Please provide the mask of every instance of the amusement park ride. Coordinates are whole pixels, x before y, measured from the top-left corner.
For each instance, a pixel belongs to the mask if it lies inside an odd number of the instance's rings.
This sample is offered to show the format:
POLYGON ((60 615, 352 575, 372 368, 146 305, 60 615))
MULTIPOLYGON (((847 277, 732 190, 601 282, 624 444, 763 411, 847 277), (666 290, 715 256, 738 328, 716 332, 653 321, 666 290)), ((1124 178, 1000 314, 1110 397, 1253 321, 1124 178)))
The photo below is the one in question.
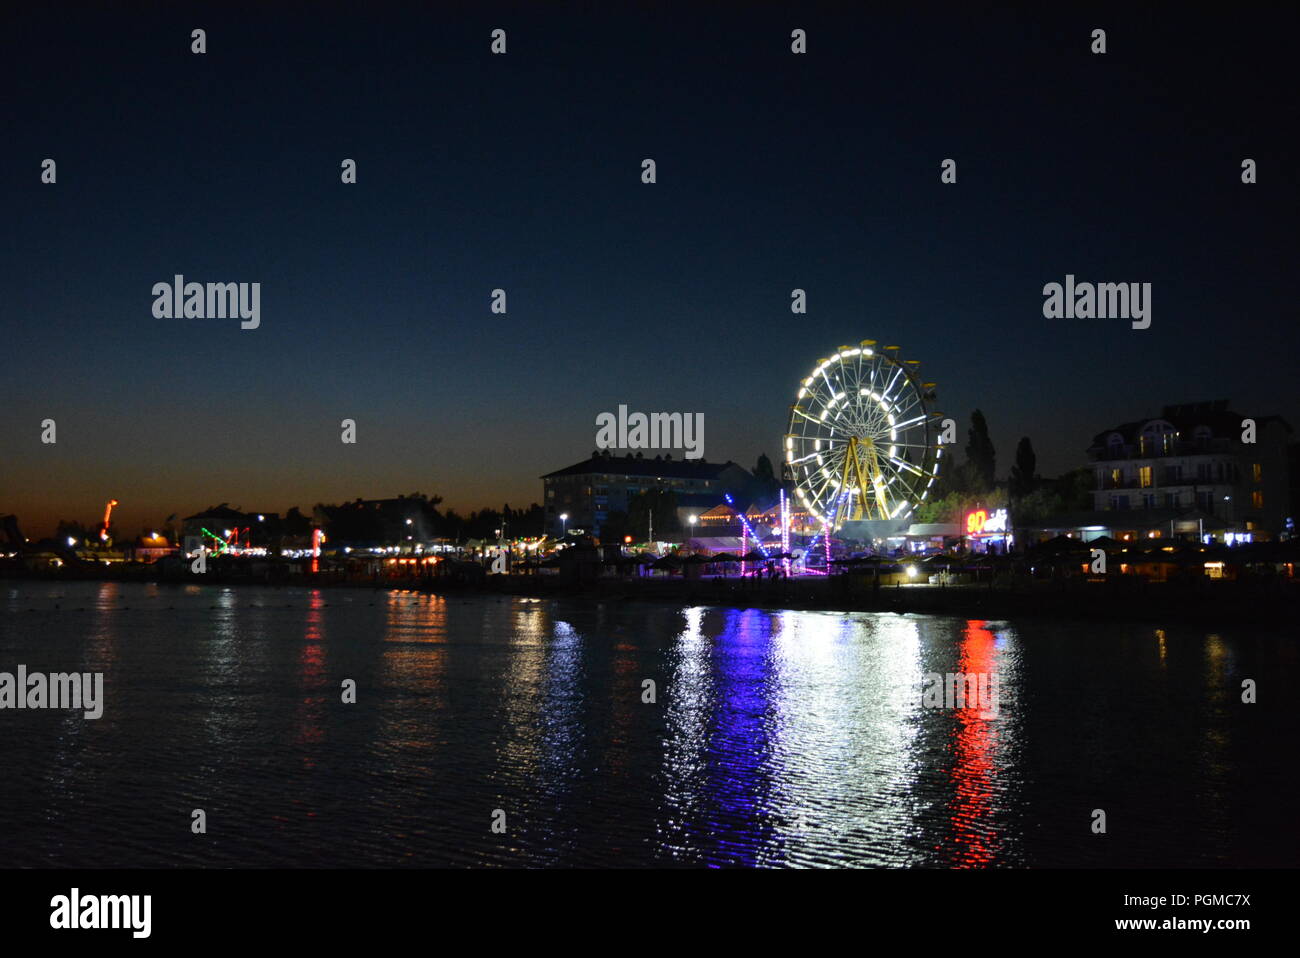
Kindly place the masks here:
POLYGON ((829 358, 821 359, 799 386, 784 441, 786 473, 795 484, 795 497, 828 532, 842 531, 856 538, 880 538, 904 526, 936 482, 941 452, 939 441, 940 414, 931 407, 936 397, 934 383, 921 381, 918 361, 901 359, 898 346, 877 347, 875 340, 864 340, 856 347, 842 346, 829 358))
POLYGON ((98 529, 100 543, 107 546, 110 542, 110 536, 111 514, 113 507, 119 504, 118 500, 114 499, 110 499, 107 503, 103 519, 98 529))

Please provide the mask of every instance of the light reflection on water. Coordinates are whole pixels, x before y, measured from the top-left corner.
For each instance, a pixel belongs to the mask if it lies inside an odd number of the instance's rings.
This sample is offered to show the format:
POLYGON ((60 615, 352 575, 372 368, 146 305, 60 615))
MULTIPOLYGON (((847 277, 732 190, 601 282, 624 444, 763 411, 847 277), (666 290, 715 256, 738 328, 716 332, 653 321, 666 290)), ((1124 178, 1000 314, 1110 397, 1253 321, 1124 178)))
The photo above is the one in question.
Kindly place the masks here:
POLYGON ((0 583, 0 670, 103 670, 107 702, 99 723, 66 712, 0 711, 0 856, 10 865, 404 865, 912 866, 960 868, 1090 865, 1297 864, 1290 806, 1296 780, 1288 761, 1298 722, 1281 704, 1240 705, 1242 677, 1294 681, 1298 658, 1287 636, 1042 622, 1012 623, 930 617, 427 596, 400 592, 100 584, 0 583), (924 708, 918 681, 926 673, 995 676, 997 710, 924 708), (1095 837, 1089 828, 1092 808, 1106 807, 1112 833, 1095 837), (189 809, 208 810, 209 836, 189 834, 189 809), (356 704, 343 702, 344 680, 356 682, 356 704), (506 834, 490 830, 498 809, 506 815, 506 834))
MULTIPOLYGON (((665 853, 676 859, 706 860, 717 835, 728 854, 720 863, 751 865, 803 864, 958 865, 1012 864, 1013 849, 998 841, 1004 784, 998 774, 1005 743, 1015 735, 1011 721, 980 718, 976 710, 937 711, 921 708, 916 677, 949 662, 926 663, 921 619, 898 616, 863 617, 834 614, 687 609, 687 627, 678 638, 666 746, 666 817, 659 830, 665 853), (913 840, 918 812, 933 819, 930 848, 913 840), (708 809, 707 828, 695 831, 701 809, 708 809), (930 759, 935 750, 948 754, 940 768, 930 759)), ((1014 654, 1012 631, 1004 629, 999 639, 981 623, 971 622, 959 641, 957 671, 999 673, 1014 654)))

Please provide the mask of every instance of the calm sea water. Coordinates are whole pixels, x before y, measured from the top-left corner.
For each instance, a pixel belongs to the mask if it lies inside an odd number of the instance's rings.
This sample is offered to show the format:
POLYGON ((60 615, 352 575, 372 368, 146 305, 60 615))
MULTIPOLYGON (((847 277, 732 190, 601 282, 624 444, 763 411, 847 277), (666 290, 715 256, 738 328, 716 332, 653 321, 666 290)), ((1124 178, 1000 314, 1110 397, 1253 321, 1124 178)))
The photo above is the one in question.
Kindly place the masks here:
POLYGON ((884 866, 975 867, 1300 865, 1300 828, 1296 825, 1297 636, 1265 631, 968 620, 948 617, 747 610, 294 588, 0 582, 0 670, 105 672, 105 711, 99 722, 61 711, 0 710, 0 866, 884 866), (997 676, 997 714, 922 706, 918 675, 953 671, 997 676), (1241 682, 1257 680, 1259 704, 1240 703, 1241 682), (191 834, 191 810, 206 810, 207 834, 191 834), (1092 834, 1093 809, 1105 810, 1107 834, 1092 834), (345 679, 357 682, 357 704, 341 702, 345 679), (645 703, 645 679, 655 682, 656 702, 645 703))

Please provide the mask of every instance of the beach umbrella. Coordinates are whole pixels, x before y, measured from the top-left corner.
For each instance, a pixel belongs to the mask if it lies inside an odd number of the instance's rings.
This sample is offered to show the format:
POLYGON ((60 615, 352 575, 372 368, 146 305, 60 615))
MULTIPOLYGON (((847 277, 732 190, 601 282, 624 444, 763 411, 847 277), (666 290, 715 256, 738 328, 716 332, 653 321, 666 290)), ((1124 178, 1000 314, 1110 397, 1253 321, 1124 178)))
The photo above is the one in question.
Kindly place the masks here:
POLYGON ((1038 555, 1049 555, 1070 552, 1080 552, 1087 551, 1088 547, 1080 540, 1064 535, 1059 535, 1049 540, 1037 544, 1028 551, 1038 555))

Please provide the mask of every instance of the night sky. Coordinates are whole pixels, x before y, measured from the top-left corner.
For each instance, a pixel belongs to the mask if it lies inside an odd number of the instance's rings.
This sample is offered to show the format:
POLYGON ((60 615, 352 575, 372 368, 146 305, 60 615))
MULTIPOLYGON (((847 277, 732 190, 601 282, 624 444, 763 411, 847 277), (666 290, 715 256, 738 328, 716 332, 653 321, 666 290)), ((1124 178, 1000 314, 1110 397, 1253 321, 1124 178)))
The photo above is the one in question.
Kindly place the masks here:
POLYGON ((995 14, 928 9, 904 20, 828 6, 816 12, 644 5, 628 11, 460 6, 411 14, 364 3, 331 13, 203 12, 85 13, 63 8, 7 12, 0 34, 6 104, 0 176, 5 224, 0 283, 0 512, 15 512, 33 539, 66 517, 94 523, 111 495, 125 532, 219 502, 259 510, 423 491, 461 510, 541 500, 540 475, 588 456, 602 410, 703 412, 708 460, 777 458, 794 390, 819 358, 866 337, 901 346, 939 386, 940 408, 966 426, 972 408, 985 411, 1004 475, 1020 435, 1032 437, 1045 476, 1082 464, 1092 434, 1170 403, 1229 397, 1244 414, 1280 413, 1300 426, 1296 386, 1297 173, 1293 18, 1265 9, 995 14), (1153 327, 1137 332, 1125 320, 1044 319, 1042 287, 1070 273, 1080 281, 1153 283, 1153 327), (231 319, 154 319, 151 286, 179 272, 191 281, 261 282, 261 328, 247 332, 231 319), (790 314, 792 288, 808 290, 808 315, 790 314), (957 159, 958 184, 940 184, 940 160, 957 159), (342 159, 358 160, 358 185, 340 184, 342 159), (489 33, 507 29, 508 54, 491 56, 489 33), (808 30, 808 54, 790 53, 792 28, 808 30), (357 420, 358 444, 340 443, 341 419, 357 420), (1240 183, 1244 157, 1258 161, 1258 185, 1240 183), (190 54, 192 28, 207 30, 208 53, 190 54), (1108 53, 1090 53, 1092 28, 1107 29, 1108 53), (507 315, 488 311, 495 287, 508 291, 507 315), (39 182, 43 158, 57 160, 57 185, 39 182), (58 444, 40 443, 42 419, 57 420, 58 444), (657 160, 658 183, 640 183, 644 157, 657 160))

